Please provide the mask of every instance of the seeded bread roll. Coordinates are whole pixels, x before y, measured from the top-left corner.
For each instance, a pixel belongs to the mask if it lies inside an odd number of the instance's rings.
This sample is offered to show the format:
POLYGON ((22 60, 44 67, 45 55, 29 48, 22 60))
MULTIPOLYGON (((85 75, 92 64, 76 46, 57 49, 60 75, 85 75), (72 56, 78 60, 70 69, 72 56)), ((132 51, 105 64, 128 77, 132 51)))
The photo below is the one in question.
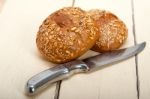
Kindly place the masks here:
POLYGON ((49 61, 56 63, 64 63, 73 60, 77 58, 83 54, 88 50, 94 45, 96 41, 99 37, 98 29, 97 28, 95 22, 91 17, 91 16, 81 9, 76 7, 65 7, 53 13, 49 16, 45 20, 40 27, 38 32, 37 35, 36 41, 37 45, 37 47, 42 55, 46 57, 49 61))
POLYGON ((92 10, 88 12, 94 19, 96 22, 99 29, 100 36, 98 40, 97 40, 95 45, 93 46, 92 50, 99 52, 104 52, 111 51, 117 49, 122 46, 126 39, 127 39, 128 31, 124 23, 120 19, 119 20, 117 16, 109 12, 102 10, 92 10))

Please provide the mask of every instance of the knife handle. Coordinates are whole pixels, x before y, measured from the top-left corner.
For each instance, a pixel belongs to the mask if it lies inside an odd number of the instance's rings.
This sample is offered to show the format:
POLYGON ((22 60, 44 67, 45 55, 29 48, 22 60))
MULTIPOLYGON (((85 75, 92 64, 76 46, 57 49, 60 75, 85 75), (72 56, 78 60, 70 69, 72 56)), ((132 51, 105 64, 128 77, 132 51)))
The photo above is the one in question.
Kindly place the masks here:
POLYGON ((49 85, 51 83, 67 78, 72 75, 76 73, 85 72, 89 70, 88 66, 83 62, 79 60, 77 60, 75 61, 59 65, 54 67, 41 72, 38 74, 29 79, 26 85, 26 92, 28 95, 32 95, 36 93, 41 89, 43 89, 49 85))

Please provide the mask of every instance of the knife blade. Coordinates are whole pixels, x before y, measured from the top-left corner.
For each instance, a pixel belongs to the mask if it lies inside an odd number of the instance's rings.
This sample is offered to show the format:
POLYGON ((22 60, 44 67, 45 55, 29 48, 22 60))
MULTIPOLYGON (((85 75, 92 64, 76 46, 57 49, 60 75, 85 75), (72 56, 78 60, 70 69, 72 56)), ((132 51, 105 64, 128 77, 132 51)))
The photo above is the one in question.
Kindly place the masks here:
POLYGON ((122 49, 118 50, 115 50, 110 52, 106 52, 101 54, 81 60, 77 60, 62 64, 59 65, 41 72, 38 74, 34 76, 28 80, 26 86, 25 85, 26 90, 26 94, 29 95, 33 95, 46 87, 50 84, 60 80, 62 80, 71 76, 74 74, 84 72, 93 71, 91 70, 96 70, 101 67, 107 66, 107 65, 121 61, 122 61, 131 57, 137 54, 143 50, 145 48, 146 42, 143 42, 143 43, 127 48, 122 49))

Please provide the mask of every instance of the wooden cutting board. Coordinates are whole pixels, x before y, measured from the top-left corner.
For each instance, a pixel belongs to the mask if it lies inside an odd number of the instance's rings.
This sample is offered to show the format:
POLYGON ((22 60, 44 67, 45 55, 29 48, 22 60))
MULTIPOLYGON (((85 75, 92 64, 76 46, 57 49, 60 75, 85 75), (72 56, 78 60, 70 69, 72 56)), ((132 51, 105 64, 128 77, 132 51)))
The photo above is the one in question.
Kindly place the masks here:
MULTIPOLYGON (((149 64, 150 56, 150 41, 149 37, 150 29, 149 30, 150 22, 149 18, 150 16, 150 1, 146 0, 110 0, 0 0, 0 58, 0 99, 150 99, 150 68, 149 64), (128 47, 144 41, 146 41, 147 45, 144 51, 137 56, 129 59, 120 63, 116 64, 92 73, 84 74, 80 74, 76 75, 69 79, 51 85, 45 90, 37 95, 31 97, 25 95, 24 87, 28 79, 32 76, 39 72, 52 67, 57 64, 53 64, 41 58, 37 50, 35 42, 36 33, 40 25, 45 18, 51 13, 61 8, 68 6, 73 6, 80 7, 86 10, 93 9, 105 9, 110 11, 116 14, 121 19, 125 22, 128 28, 129 33, 127 42, 125 43, 123 47, 128 47)), ((90 51, 83 56, 86 57, 94 54, 94 52, 90 51)))

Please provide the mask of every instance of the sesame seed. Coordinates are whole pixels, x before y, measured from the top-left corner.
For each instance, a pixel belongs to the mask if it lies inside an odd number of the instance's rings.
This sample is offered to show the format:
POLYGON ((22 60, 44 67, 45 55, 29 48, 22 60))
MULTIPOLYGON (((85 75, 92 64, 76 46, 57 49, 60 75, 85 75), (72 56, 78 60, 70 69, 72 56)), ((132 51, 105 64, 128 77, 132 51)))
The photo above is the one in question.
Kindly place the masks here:
POLYGON ((78 28, 76 27, 71 28, 72 32, 73 31, 78 28))

